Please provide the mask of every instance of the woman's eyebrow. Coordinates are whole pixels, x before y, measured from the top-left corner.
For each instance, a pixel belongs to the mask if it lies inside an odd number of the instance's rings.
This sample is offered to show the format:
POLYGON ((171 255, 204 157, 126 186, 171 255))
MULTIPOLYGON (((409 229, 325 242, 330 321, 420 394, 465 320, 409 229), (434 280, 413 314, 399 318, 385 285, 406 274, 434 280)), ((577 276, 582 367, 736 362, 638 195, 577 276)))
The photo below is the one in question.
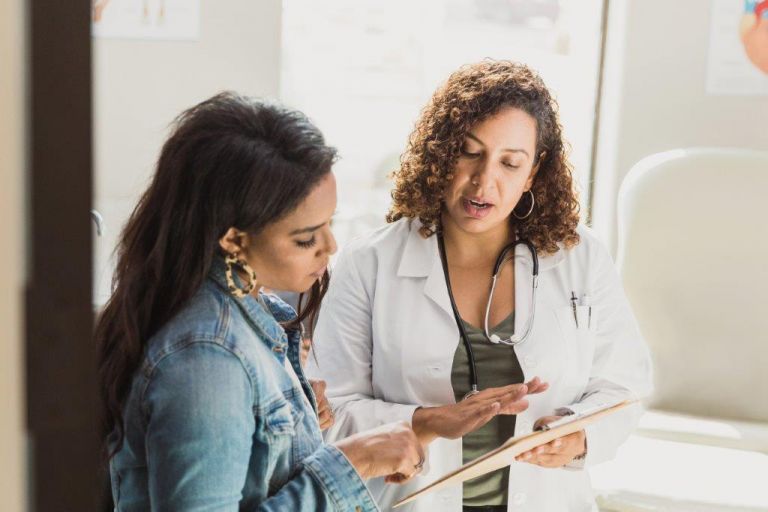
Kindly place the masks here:
POLYGON ((307 227, 301 228, 294 230, 289 233, 290 236, 301 234, 308 233, 315 231, 323 226, 326 223, 321 223, 321 224, 314 226, 307 227))
MULTIPOLYGON (((508 152, 522 153, 529 157, 530 157, 529 153, 525 149, 519 148, 505 148, 501 151, 508 152)), ((485 147, 485 144, 475 135, 468 131, 467 137, 472 139, 485 147)))

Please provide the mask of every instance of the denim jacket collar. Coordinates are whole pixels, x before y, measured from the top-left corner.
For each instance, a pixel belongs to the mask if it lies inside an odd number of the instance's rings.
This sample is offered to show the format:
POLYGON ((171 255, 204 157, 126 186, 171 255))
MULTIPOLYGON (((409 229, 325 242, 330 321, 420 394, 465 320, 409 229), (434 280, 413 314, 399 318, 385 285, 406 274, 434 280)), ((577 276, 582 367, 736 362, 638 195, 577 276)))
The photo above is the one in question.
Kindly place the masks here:
MULTIPOLYGON (((290 306, 266 294, 260 292, 260 298, 267 307, 266 311, 260 301, 250 295, 240 298, 234 297, 228 290, 225 274, 226 266, 222 258, 218 256, 214 258, 209 277, 225 294, 233 300, 244 313, 246 317, 263 336, 263 340, 273 352, 285 354, 287 347, 287 335, 280 323, 295 319, 296 314, 290 306)), ((233 277, 238 287, 243 284, 237 274, 233 273, 233 277)))

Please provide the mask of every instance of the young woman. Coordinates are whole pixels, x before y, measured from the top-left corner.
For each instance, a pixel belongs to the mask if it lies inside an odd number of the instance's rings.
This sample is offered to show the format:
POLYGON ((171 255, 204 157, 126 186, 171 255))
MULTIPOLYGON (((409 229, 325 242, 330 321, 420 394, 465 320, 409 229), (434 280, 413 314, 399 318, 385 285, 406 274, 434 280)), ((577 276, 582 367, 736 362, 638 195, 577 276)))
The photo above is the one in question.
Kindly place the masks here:
MULTIPOLYGON (((410 421, 422 442, 429 445, 426 472, 404 487, 393 487, 379 480, 369 482, 373 493, 385 507, 421 485, 502 444, 509 436, 530 433, 536 426, 564 415, 646 394, 650 391, 650 359, 608 253, 586 228, 578 226, 578 208, 555 102, 540 78, 526 66, 505 61, 486 61, 460 69, 436 92, 417 123, 396 175, 389 225, 348 245, 339 258, 314 338, 315 356, 309 358, 312 373, 327 379, 327 393, 337 418, 328 435, 332 440, 395 419, 410 421), (501 396, 508 401, 506 408, 486 409, 501 396)), ((412 511, 580 511, 595 509, 585 466, 609 459, 634 426, 637 408, 525 454, 511 466, 414 501, 412 511)))
POLYGON ((318 400, 304 376, 299 360, 301 322, 315 315, 328 281, 326 266, 337 246, 328 225, 336 205, 336 189, 331 167, 335 154, 304 115, 276 105, 224 92, 183 113, 162 150, 153 179, 126 226, 120 242, 114 292, 97 326, 103 394, 107 412, 108 441, 113 498, 118 511, 333 510, 377 510, 362 479, 386 475, 389 481, 404 481, 420 470, 423 459, 421 448, 409 425, 393 424, 327 446, 322 443, 316 410, 318 400), (309 293, 307 307, 298 314, 276 297, 259 293, 261 287, 309 293))

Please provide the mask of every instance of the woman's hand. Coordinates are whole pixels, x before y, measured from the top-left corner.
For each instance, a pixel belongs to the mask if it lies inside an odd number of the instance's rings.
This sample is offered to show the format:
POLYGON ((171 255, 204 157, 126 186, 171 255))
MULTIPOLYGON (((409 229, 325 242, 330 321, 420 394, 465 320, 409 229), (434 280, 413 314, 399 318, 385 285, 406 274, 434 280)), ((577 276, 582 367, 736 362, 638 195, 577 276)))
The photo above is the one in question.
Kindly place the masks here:
POLYGON ((300 351, 300 363, 302 368, 306 367, 306 363, 311 349, 312 347, 312 343, 311 339, 307 338, 302 338, 301 342, 300 351))
POLYGON ((403 483, 422 470, 425 458, 423 447, 407 422, 402 421, 395 423, 389 424, 351 436, 335 443, 336 447, 341 450, 361 477, 365 479, 384 476, 387 483, 403 483))
POLYGON ((480 428, 497 415, 502 414, 512 415, 518 414, 528 408, 528 402, 523 398, 527 395, 539 393, 544 391, 548 388, 548 384, 542 382, 536 377, 527 383, 486 389, 471 397, 458 403, 439 407, 426 407, 417 409, 412 417, 413 428, 423 445, 427 445, 438 437, 453 439, 459 438, 480 428))
POLYGON ((325 430, 331 427, 335 421, 333 413, 329 403, 325 395, 326 383, 324 380, 311 380, 310 378, 309 382, 314 392, 316 399, 318 410, 318 417, 321 430, 325 430))
MULTIPOLYGON (((583 455, 586 451, 586 435, 584 430, 562 437, 523 453, 517 456, 516 460, 533 464, 548 468, 556 468, 561 467, 571 462, 577 457, 583 455)), ((537 429, 544 425, 561 418, 561 416, 547 416, 537 420, 533 429, 537 429)))

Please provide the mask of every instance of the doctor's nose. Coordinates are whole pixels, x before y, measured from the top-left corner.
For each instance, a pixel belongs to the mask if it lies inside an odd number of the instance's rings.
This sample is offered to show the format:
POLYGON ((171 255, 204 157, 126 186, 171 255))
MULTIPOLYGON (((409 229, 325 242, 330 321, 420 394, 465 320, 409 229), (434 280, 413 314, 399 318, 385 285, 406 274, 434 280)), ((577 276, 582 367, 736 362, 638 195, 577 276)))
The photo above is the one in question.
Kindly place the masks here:
POLYGON ((489 160, 485 159, 474 169, 470 179, 472 184, 481 190, 485 189, 490 183, 493 170, 491 168, 489 160))

